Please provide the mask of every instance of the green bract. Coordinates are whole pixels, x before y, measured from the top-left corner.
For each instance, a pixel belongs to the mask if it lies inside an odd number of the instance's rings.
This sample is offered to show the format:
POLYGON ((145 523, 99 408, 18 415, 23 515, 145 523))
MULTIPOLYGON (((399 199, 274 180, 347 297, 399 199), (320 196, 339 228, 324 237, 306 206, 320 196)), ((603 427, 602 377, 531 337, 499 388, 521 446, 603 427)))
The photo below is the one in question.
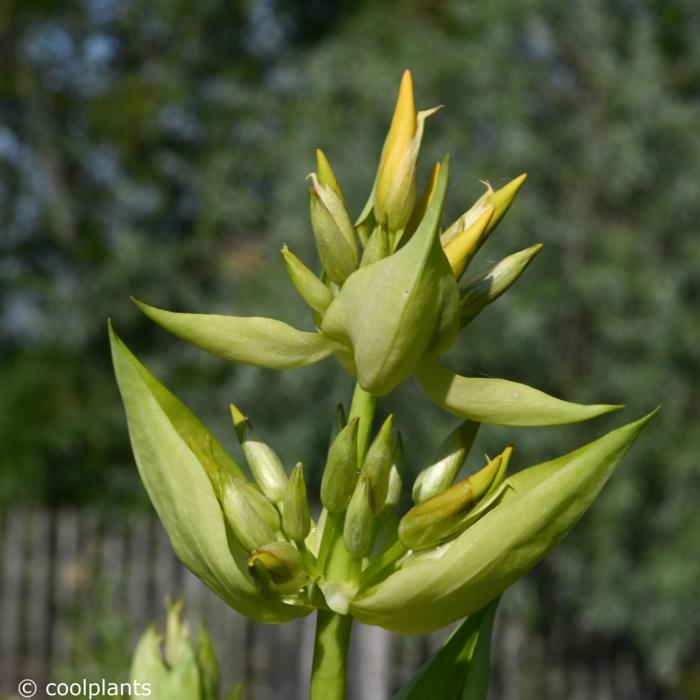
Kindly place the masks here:
POLYGON ((227 360, 277 369, 303 368, 333 354, 357 382, 347 419, 341 404, 336 413, 320 488, 321 513, 315 523, 300 463, 291 473, 238 407, 231 406, 234 426, 253 479, 230 457, 197 418, 138 361, 110 329, 114 367, 125 407, 133 450, 143 482, 180 559, 233 608, 256 620, 281 623, 319 609, 317 644, 311 687, 314 700, 341 698, 350 617, 397 632, 427 633, 464 617, 475 615, 397 698, 424 698, 422 688, 443 688, 436 677, 450 669, 450 684, 469 700, 485 698, 488 643, 495 605, 486 607, 547 554, 584 513, 652 414, 618 429, 573 452, 507 476, 513 446, 455 484, 480 426, 549 426, 588 420, 621 407, 571 403, 507 379, 474 378, 451 372, 438 361, 472 320, 515 283, 542 247, 536 244, 476 273, 461 274, 507 212, 526 178, 522 174, 497 191, 491 188, 455 222, 443 231, 442 216, 450 171, 449 158, 435 165, 421 197, 416 197, 416 162, 427 112, 416 112, 411 74, 404 73, 395 114, 367 205, 353 226, 337 180, 323 152, 317 152, 317 173, 311 174, 311 223, 322 270, 314 271, 284 246, 282 255, 293 286, 310 309, 315 329, 304 332, 272 318, 174 313, 136 302, 144 313, 171 333, 227 360), (411 376, 416 376, 427 398, 465 421, 440 445, 413 485, 404 484, 400 413, 373 427, 377 401, 411 376), (396 513, 404 485, 416 503, 407 513, 396 513))

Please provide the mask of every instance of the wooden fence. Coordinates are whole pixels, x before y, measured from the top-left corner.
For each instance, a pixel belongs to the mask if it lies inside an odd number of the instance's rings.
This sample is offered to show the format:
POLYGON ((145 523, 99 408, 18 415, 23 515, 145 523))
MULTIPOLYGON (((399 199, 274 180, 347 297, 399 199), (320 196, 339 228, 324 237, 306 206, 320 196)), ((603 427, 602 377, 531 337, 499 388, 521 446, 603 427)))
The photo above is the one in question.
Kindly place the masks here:
MULTIPOLYGON (((203 621, 210 632, 221 663, 224 689, 242 680, 255 700, 290 700, 307 697, 314 624, 313 616, 285 625, 254 625, 227 607, 176 560, 163 529, 154 517, 107 515, 71 510, 56 511, 15 509, 0 515, 0 696, 13 693, 20 678, 31 678, 38 682, 104 677, 109 681, 125 680, 130 650, 148 624, 163 621, 165 596, 184 596, 186 616, 194 626, 203 621)), ((532 633, 507 604, 500 612, 494 642, 494 680, 490 700, 670 700, 645 673, 644 665, 627 651, 609 650, 579 659, 566 622, 550 625, 547 635, 532 633)), ((444 639, 446 632, 424 637, 394 636, 379 629, 357 625, 353 631, 349 698, 380 700, 388 698, 444 639)))

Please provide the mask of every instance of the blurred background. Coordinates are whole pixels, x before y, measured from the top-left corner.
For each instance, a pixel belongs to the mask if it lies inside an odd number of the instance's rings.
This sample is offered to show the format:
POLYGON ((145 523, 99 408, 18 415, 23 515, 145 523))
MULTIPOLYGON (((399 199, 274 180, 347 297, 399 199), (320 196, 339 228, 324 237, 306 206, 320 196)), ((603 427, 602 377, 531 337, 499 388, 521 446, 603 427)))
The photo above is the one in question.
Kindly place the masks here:
MULTIPOLYGON (((578 402, 627 403, 626 410, 583 425, 535 430, 483 428, 474 456, 514 441, 516 469, 564 452, 663 403, 662 411, 576 530, 545 562, 504 597, 496 639, 494 698, 700 698, 700 489, 698 409, 700 402, 700 8, 695 0, 493 0, 488 3, 427 0, 375 3, 278 0, 1 0, 0 13, 0 691, 10 692, 19 677, 125 679, 133 642, 150 620, 161 616, 163 595, 184 593, 191 615, 212 625, 227 680, 246 680, 257 698, 295 697, 306 682, 286 659, 312 632, 308 622, 286 628, 255 626, 224 610, 176 563, 139 482, 111 369, 106 333, 107 317, 143 361, 202 417, 237 455, 227 413, 230 400, 242 406, 290 465, 303 459, 316 494, 335 402, 350 397, 351 384, 333 361, 286 374, 230 365, 171 338, 140 315, 128 296, 175 310, 276 316, 303 328, 312 323, 287 282, 278 249, 286 242, 307 264, 316 265, 309 225, 306 175, 314 169, 314 148, 322 147, 333 164, 353 213, 359 212, 369 192, 403 68, 413 69, 418 108, 446 105, 426 126, 420 179, 446 151, 454 155, 445 224, 463 212, 482 192, 481 178, 497 186, 526 170, 530 177, 510 213, 474 264, 474 270, 539 241, 546 247, 514 289, 471 324, 449 361, 458 371, 515 379, 578 402)), ((362 629, 371 672, 354 682, 354 697, 383 698, 411 673, 437 640, 395 637, 362 629)), ((381 405, 381 412, 398 411, 413 474, 455 420, 442 414, 409 383, 381 405)))

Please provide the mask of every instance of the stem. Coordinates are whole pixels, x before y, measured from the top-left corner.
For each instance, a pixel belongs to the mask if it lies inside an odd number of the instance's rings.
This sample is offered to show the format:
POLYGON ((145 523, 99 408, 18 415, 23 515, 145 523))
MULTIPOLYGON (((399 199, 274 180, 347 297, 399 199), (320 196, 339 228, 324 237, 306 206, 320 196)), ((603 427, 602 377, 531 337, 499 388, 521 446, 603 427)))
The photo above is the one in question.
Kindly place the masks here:
POLYGON ((352 617, 339 615, 329 610, 318 609, 310 692, 310 700, 343 700, 345 696, 345 680, 347 668, 347 659, 352 621, 352 617))
POLYGON ((349 414, 348 421, 356 417, 359 417, 358 436, 358 469, 362 465, 368 449, 375 412, 376 408, 377 398, 362 389, 358 382, 355 387, 349 414))
MULTIPOLYGON (((310 700, 342 700, 345 696, 345 682, 352 617, 319 608, 317 612, 317 623, 311 681, 310 700)), ((352 558, 345 549, 342 537, 344 513, 328 513, 318 557, 323 576, 330 582, 358 582, 360 562, 352 558)), ((363 464, 368 449, 376 407, 377 399, 356 384, 349 413, 348 420, 359 417, 358 434, 358 469, 363 464)))

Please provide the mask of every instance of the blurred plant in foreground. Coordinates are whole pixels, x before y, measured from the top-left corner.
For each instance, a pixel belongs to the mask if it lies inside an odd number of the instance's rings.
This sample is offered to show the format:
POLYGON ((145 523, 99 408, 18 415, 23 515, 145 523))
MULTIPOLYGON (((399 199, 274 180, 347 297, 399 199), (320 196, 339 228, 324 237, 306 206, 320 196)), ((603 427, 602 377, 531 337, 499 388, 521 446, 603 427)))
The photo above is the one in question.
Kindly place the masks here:
POLYGON ((653 414, 616 430, 568 454, 507 476, 513 447, 508 446, 465 479, 454 483, 482 423, 509 426, 547 426, 588 420, 620 406, 573 404, 509 380, 459 376, 437 362, 464 328, 517 280, 541 248, 537 244, 462 279, 470 262, 506 213, 526 178, 523 174, 495 192, 491 187, 455 222, 441 231, 440 220, 451 166, 448 157, 436 164, 421 195, 417 193, 416 168, 425 120, 437 110, 416 111, 411 74, 406 70, 368 204, 353 224, 337 179, 324 153, 317 151, 317 171, 309 176, 311 225, 323 271, 318 276, 285 246, 282 253, 292 284, 309 307, 317 330, 308 333, 271 318, 174 313, 136 302, 146 315, 179 337, 228 360, 277 369, 301 368, 333 355, 357 381, 348 415, 340 404, 334 421, 320 495, 324 509, 315 521, 310 513, 302 464, 288 475, 275 451, 258 435, 247 416, 236 405, 230 405, 235 431, 253 477, 252 482, 203 424, 132 355, 110 329, 115 371, 126 410, 133 450, 146 488, 181 561, 234 608, 256 620, 282 623, 318 610, 311 698, 343 698, 349 637, 353 618, 399 632, 425 633, 469 616, 452 638, 398 696, 408 698, 428 697, 441 682, 442 697, 484 698, 487 690, 489 641, 497 597, 538 562, 578 521, 609 477, 617 463, 653 414), (400 518, 396 512, 403 486, 404 453, 393 415, 373 432, 377 401, 413 375, 434 403, 464 420, 436 449, 434 459, 419 475, 412 488, 414 506, 400 518))
MULTIPOLYGON (((211 640, 204 626, 200 626, 196 644, 191 637, 189 626, 182 618, 183 601, 172 602, 166 601, 167 613, 165 633, 160 635, 153 626, 149 627, 138 642, 132 661, 130 676, 133 687, 148 687, 148 693, 141 693, 157 700, 220 700, 220 668, 211 640)), ((244 688, 239 684, 227 695, 227 700, 241 700, 244 688)))

